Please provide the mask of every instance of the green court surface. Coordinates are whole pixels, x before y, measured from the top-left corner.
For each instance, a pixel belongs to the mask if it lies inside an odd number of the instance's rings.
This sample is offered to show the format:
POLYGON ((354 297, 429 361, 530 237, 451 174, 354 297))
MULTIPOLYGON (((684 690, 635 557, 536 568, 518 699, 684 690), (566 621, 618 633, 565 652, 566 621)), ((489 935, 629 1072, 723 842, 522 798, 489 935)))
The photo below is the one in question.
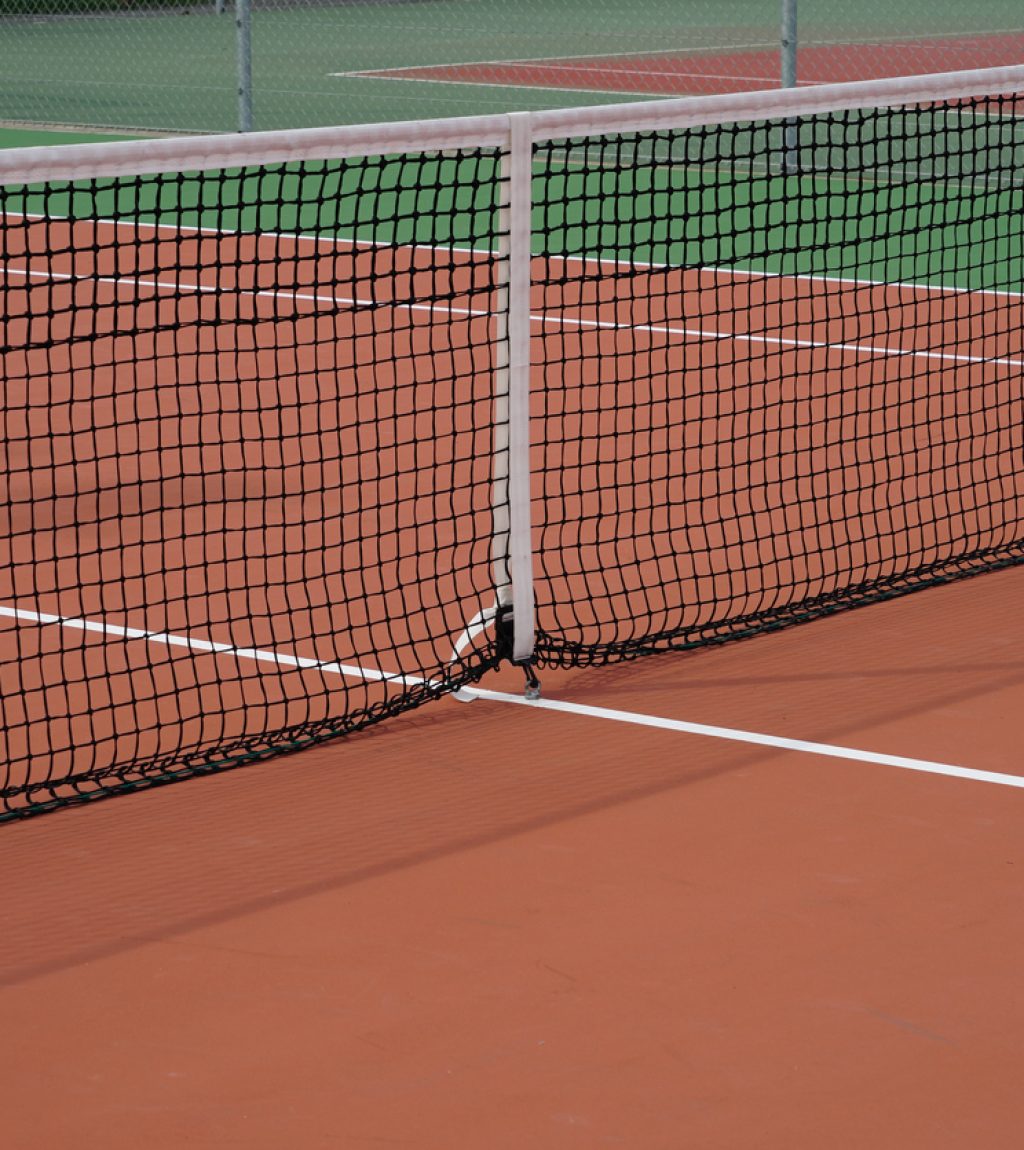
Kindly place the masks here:
MULTIPOLYGON (((940 120, 932 110, 811 117, 800 122, 799 174, 781 174, 784 153, 794 162, 780 124, 561 142, 537 145, 534 173, 534 253, 552 258, 581 257, 681 268, 729 268, 785 275, 810 274, 885 282, 911 282, 969 289, 1019 290, 1024 268, 1020 220, 1024 202, 1024 123, 983 101, 974 108, 949 109, 940 120)), ((473 248, 477 237, 497 235, 496 206, 501 198, 495 152, 483 149, 458 155, 372 158, 225 172, 107 181, 81 188, 7 189, 6 210, 32 216, 143 220, 245 233, 316 234, 383 244, 473 248)))
POLYGON ((55 146, 78 143, 103 142, 119 139, 127 139, 132 137, 119 133, 101 133, 41 128, 0 128, 0 149, 45 146, 55 146))
MULTIPOLYGON (((609 77, 606 92, 595 82, 545 87, 526 80, 522 86, 358 75, 367 71, 447 64, 590 57, 616 59, 637 54, 778 52, 778 0, 646 0, 638 5, 615 0, 366 0, 335 4, 299 0, 287 6, 264 7, 256 0, 253 17, 254 126, 258 129, 424 118, 604 102, 626 98, 609 77)), ((153 131, 233 131, 238 123, 235 28, 231 9, 218 15, 211 5, 149 6, 133 1, 89 15, 82 0, 33 0, 33 17, 24 16, 25 0, 0 0, 0 122, 42 122, 64 126, 116 126, 153 131)), ((1022 28, 1019 0, 979 0, 969 5, 953 0, 910 0, 896 5, 873 0, 845 8, 835 0, 801 0, 801 44, 822 46, 852 40, 906 43, 909 62, 916 41, 993 34, 1022 28)), ((916 58, 906 71, 933 70, 916 58)))

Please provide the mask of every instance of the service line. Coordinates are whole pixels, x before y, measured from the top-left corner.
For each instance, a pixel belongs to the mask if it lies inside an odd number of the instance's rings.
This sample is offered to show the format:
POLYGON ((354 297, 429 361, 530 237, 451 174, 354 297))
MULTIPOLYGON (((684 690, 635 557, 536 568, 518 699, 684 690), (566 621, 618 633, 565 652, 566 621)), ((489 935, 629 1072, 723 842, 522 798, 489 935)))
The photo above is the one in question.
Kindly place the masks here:
MULTIPOLYGON (((729 341, 788 350, 825 349, 851 353, 868 358, 895 357, 958 364, 982 364, 1024 368, 1024 359, 903 347, 853 341, 796 338, 687 326, 583 318, 541 312, 530 314, 530 321, 541 326, 583 330, 616 330, 675 336, 700 342, 729 341)), ((400 300, 377 301, 370 299, 284 288, 252 288, 125 276, 81 275, 48 271, 36 271, 9 265, 0 265, 0 275, 50 282, 102 283, 134 289, 142 287, 176 294, 199 294, 276 299, 379 310, 383 308, 435 314, 444 317, 485 317, 493 314, 491 309, 454 307, 440 302, 411 303, 400 300)), ((269 324, 285 317, 271 315, 262 318, 269 324)))

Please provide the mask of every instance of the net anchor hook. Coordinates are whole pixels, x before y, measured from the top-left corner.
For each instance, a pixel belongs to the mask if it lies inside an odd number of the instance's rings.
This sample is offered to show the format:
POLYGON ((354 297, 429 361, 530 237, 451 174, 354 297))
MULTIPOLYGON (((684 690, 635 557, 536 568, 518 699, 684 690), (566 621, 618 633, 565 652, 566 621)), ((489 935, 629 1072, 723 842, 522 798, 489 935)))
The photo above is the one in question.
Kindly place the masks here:
POLYGON ((516 659, 513 654, 514 646, 513 610, 511 603, 499 605, 495 626, 495 633, 499 657, 522 669, 525 677, 524 698, 529 701, 535 701, 541 697, 541 683, 533 666, 532 656, 522 659, 516 659))

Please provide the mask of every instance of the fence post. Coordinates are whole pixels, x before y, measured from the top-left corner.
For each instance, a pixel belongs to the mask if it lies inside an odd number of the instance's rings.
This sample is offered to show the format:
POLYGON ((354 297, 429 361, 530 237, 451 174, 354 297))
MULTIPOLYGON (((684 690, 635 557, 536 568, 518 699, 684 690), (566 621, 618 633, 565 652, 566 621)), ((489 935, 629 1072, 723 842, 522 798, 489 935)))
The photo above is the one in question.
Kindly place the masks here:
POLYGON ((250 0, 235 0, 235 12, 237 55, 238 99, 238 130, 243 133, 251 131, 253 126, 253 106, 251 40, 251 11, 250 0))
POLYGON ((797 82, 797 0, 782 0, 781 11, 781 87, 786 88, 795 87, 797 82))
MULTIPOLYGON (((781 57, 781 88, 793 88, 797 86, 797 53, 798 41, 797 18, 797 0, 781 0, 781 33, 780 37, 781 57)), ((785 125, 782 164, 782 174, 797 173, 799 166, 798 143, 798 126, 796 121, 788 120, 785 125)))

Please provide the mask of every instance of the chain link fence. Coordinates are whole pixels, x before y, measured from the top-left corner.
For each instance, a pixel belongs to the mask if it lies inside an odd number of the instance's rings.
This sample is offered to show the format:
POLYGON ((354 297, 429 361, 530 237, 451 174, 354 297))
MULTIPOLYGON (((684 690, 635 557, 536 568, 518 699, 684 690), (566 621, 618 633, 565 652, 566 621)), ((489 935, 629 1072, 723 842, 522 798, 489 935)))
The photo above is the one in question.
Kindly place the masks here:
POLYGON ((798 0, 759 0, 406 0, 0 0, 0 121, 141 132, 231 131, 422 118, 774 87, 1024 62, 1024 9, 1019 0, 858 0, 798 0))

